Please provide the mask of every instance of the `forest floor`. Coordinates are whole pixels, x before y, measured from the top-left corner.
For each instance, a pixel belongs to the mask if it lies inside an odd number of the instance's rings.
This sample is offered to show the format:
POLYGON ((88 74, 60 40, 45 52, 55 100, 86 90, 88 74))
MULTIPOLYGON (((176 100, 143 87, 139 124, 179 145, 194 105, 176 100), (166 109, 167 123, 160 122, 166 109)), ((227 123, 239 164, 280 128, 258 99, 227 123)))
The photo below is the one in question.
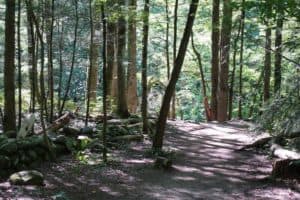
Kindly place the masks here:
POLYGON ((146 140, 142 143, 132 143, 125 148, 116 151, 111 155, 116 159, 112 164, 105 166, 94 166, 81 164, 71 156, 62 157, 55 163, 46 163, 38 169, 45 175, 45 187, 21 186, 11 186, 8 182, 0 182, 0 199, 61 199, 82 200, 119 199, 126 200, 141 199, 146 200, 155 199, 159 200, 218 199, 230 200, 235 199, 276 199, 281 200, 300 199, 299 185, 292 181, 272 181, 266 178, 270 175, 272 167, 272 160, 265 153, 252 151, 237 151, 240 147, 251 142, 256 136, 240 126, 212 124, 196 124, 179 121, 169 122, 164 145, 177 153, 173 161, 173 168, 167 171, 153 168, 153 159, 145 157, 145 151, 151 148, 151 142, 146 140))

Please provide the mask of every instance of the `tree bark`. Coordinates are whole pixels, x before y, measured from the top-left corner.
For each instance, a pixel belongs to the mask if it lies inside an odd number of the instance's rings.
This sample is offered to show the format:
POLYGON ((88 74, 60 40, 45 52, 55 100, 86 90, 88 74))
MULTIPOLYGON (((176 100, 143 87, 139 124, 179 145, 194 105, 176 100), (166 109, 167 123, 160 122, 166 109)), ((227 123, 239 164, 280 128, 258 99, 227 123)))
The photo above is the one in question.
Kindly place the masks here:
POLYGON ((3 126, 4 132, 11 130, 16 130, 16 120, 15 97, 15 81, 14 83, 15 77, 15 0, 6 0, 5 26, 5 40, 4 63, 4 113, 3 126))
POLYGON ((266 29, 266 33, 265 38, 266 39, 265 44, 265 53, 264 70, 264 102, 268 101, 268 100, 270 97, 270 87, 271 69, 271 54, 270 50, 271 46, 271 33, 272 35, 271 27, 267 27, 266 29))
POLYGON ((147 86, 147 68, 148 46, 149 26, 149 15, 150 9, 149 0, 145 0, 144 10, 143 25, 143 37, 142 44, 143 42, 142 59, 142 101, 141 108, 143 124, 142 130, 143 128, 143 133, 146 134, 148 133, 148 121, 147 119, 148 111, 147 93, 148 95, 147 86))
POLYGON ((165 130, 166 122, 168 113, 170 106, 170 102, 173 94, 175 90, 175 86, 180 74, 181 70, 184 60, 189 41, 191 34, 195 17, 199 1, 200 0, 192 0, 190 7, 184 32, 179 49, 178 53, 169 83, 167 86, 165 94, 163 98, 162 106, 160 110, 159 118, 157 123, 155 136, 153 142, 153 149, 156 150, 161 150, 163 143, 163 138, 165 130))
POLYGON ((281 72, 282 54, 282 35, 284 16, 284 12, 282 8, 279 6, 281 6, 280 3, 278 3, 277 8, 277 14, 276 27, 275 50, 275 62, 274 81, 274 92, 280 94, 281 86, 281 72))
POLYGON ((18 129, 22 128, 21 127, 22 115, 22 73, 21 56, 21 51, 22 53, 21 46, 21 30, 20 32, 21 24, 21 0, 18 0, 18 20, 17 27, 18 25, 17 34, 18 52, 18 129))
POLYGON ((238 118, 241 119, 243 118, 242 113, 242 109, 243 91, 243 70, 244 62, 243 58, 244 48, 244 36, 245 18, 245 0, 243 0, 242 3, 241 23, 241 38, 240 55, 240 62, 239 79, 239 90, 238 107, 238 118))
POLYGON ((220 45, 219 47, 220 37, 220 0, 213 0, 212 22, 212 58, 211 62, 212 66, 211 71, 211 98, 211 102, 212 120, 216 120, 217 118, 217 98, 218 84, 219 64, 219 53, 220 45))
POLYGON ((233 48, 233 63, 232 65, 233 67, 231 75, 231 78, 229 92, 229 99, 228 112, 229 110, 228 119, 230 120, 232 119, 233 103, 234 89, 235 81, 236 63, 236 56, 238 48, 237 49, 237 44, 240 37, 241 27, 241 18, 239 21, 239 26, 237 35, 234 41, 233 48))
POLYGON ((104 148, 103 149, 103 158, 104 162, 107 162, 107 143, 106 139, 107 125, 107 51, 106 53, 107 47, 106 49, 107 41, 107 24, 104 8, 103 2, 101 5, 101 11, 103 30, 103 46, 102 50, 103 68, 103 102, 102 100, 103 106, 103 126, 102 139, 104 148))
POLYGON ((67 83, 65 92, 63 98, 62 104, 59 112, 59 116, 60 114, 61 116, 64 109, 64 106, 68 96, 70 88, 75 63, 76 50, 77 42, 77 33, 79 17, 78 16, 78 0, 74 0, 75 4, 75 26, 74 33, 73 50, 72 59, 70 72, 67 83))
POLYGON ((127 96, 128 108, 130 113, 136 113, 138 104, 137 89, 137 79, 136 72, 137 74, 136 63, 136 53, 137 55, 136 47, 137 49, 136 40, 136 12, 137 4, 136 0, 128 0, 130 1, 129 6, 130 6, 129 10, 130 10, 129 16, 130 15, 129 19, 128 30, 128 53, 129 63, 128 67, 127 88, 127 96))
POLYGON ((231 37, 232 15, 232 11, 231 0, 224 0, 223 13, 222 25, 221 36, 221 43, 220 47, 221 51, 220 58, 221 58, 219 74, 218 87, 218 98, 217 119, 219 122, 223 122, 227 120, 228 120, 228 115, 227 111, 228 105, 228 91, 229 93, 228 84, 229 63, 230 61, 230 43, 231 37))
POLYGON ((124 9, 125 3, 123 0, 119 0, 119 7, 120 15, 118 18, 118 38, 117 59, 117 73, 118 77, 117 81, 118 85, 118 97, 117 110, 117 114, 122 118, 126 118, 130 116, 128 109, 126 96, 125 85, 125 74, 124 69, 125 67, 123 63, 125 53, 126 39, 126 20, 123 12, 121 11, 124 9))

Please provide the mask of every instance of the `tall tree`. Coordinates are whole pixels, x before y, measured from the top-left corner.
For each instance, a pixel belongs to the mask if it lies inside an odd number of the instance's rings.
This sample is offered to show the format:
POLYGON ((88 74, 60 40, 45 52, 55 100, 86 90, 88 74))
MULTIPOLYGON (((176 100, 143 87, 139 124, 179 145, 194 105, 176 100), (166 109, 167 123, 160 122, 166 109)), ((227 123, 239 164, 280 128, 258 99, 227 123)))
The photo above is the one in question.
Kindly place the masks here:
POLYGON ((239 20, 239 24, 237 36, 235 38, 233 44, 233 51, 232 68, 230 84, 229 93, 229 98, 228 113, 229 111, 228 118, 229 120, 232 119, 233 104, 234 88, 235 83, 236 65, 236 59, 238 48, 238 42, 240 37, 241 27, 242 22, 240 18, 239 20))
POLYGON ((142 59, 142 101, 141 108, 143 123, 143 133, 146 134, 148 133, 148 122, 147 118, 148 112, 148 107, 147 96, 148 92, 147 88, 147 70, 148 46, 149 26, 149 15, 150 9, 149 0, 145 0, 144 8, 143 27, 143 37, 142 44, 143 42, 142 59))
POLYGON ((243 76, 244 58, 243 60, 244 52, 244 36, 245 18, 245 0, 243 0, 242 3, 241 23, 241 37, 240 56, 240 60, 239 65, 240 63, 239 78, 239 91, 238 108, 238 118, 241 119, 242 119, 242 109, 243 91, 243 76))
POLYGON ((16 130, 16 121, 15 98, 15 81, 14 83, 15 77, 15 0, 6 0, 5 26, 5 40, 4 63, 4 113, 3 126, 4 132, 11 130, 16 130))
POLYGON ((220 28, 220 0, 213 0, 212 22, 212 58, 211 62, 212 66, 211 71, 211 102, 212 120, 216 120, 217 118, 217 98, 218 84, 219 64, 219 56, 220 28))
POLYGON ((106 48, 107 42, 107 26, 106 28, 107 24, 104 8, 104 5, 102 2, 101 7, 102 24, 103 28, 103 46, 102 50, 103 68, 103 102, 102 100, 103 108, 103 128, 102 139, 104 148, 103 149, 103 158, 104 162, 107 162, 107 146, 106 141, 107 121, 107 57, 106 53, 107 54, 106 50, 108 49, 106 48))
POLYGON ((92 0, 89 1, 90 26, 90 54, 89 52, 90 60, 89 58, 90 64, 88 68, 87 83, 87 90, 86 107, 86 111, 85 126, 89 125, 88 124, 89 112, 90 108, 91 90, 92 72, 93 64, 94 58, 93 60, 94 52, 93 54, 94 48, 93 49, 94 31, 93 15, 92 6, 92 0))
POLYGON ((224 0, 223 10, 222 27, 221 32, 221 36, 220 51, 221 49, 220 58, 220 67, 219 71, 218 90, 218 97, 217 101, 218 105, 217 110, 217 119, 219 122, 223 122, 227 120, 228 120, 228 115, 227 111, 228 105, 228 91, 229 93, 228 84, 229 63, 230 61, 230 42, 231 38, 232 18, 232 9, 231 0, 224 0))
MULTIPOLYGON (((178 15, 178 11, 179 1, 177 0, 175 0, 174 13, 174 30, 173 47, 173 66, 174 68, 177 54, 177 39, 178 15)), ((175 90, 172 98, 172 102, 171 117, 172 119, 176 119, 176 88, 175 90)))
POLYGON ((165 0, 165 4, 166 20, 167 21, 166 24, 166 40, 165 38, 166 42, 165 44, 166 54, 167 70, 167 77, 169 81, 170 75, 170 65, 169 44, 170 27, 170 23, 169 8, 169 1, 167 0, 165 0))
POLYGON ((276 33, 275 44, 275 61, 274 80, 274 91, 275 93, 278 92, 280 93, 281 85, 281 76, 282 76, 281 72, 282 54, 282 32, 284 20, 284 9, 281 8, 281 4, 282 5, 280 1, 277 1, 276 6, 277 19, 276 20, 276 33))
POLYGON ((271 38, 272 32, 272 28, 270 24, 270 19, 272 14, 272 10, 271 6, 272 6, 271 0, 266 0, 266 18, 265 22, 266 26, 265 35, 265 51, 264 70, 264 86, 263 99, 265 103, 270 97, 270 87, 271 69, 271 48, 272 42, 271 38))
POLYGON ((117 37, 118 37, 117 57, 117 61, 118 89, 117 113, 121 118, 125 118, 129 117, 129 115, 126 96, 125 87, 124 57, 125 56, 126 36, 126 20, 124 14, 125 1, 123 0, 119 0, 118 3, 119 7, 118 28, 118 33, 117 37))
POLYGON ((128 35, 128 55, 129 63, 128 67, 127 86, 127 96, 128 108, 131 113, 136 113, 138 104, 137 89, 137 78, 136 73, 137 75, 136 62, 136 56, 137 52, 136 48, 137 48, 136 42, 137 38, 136 31, 136 17, 137 1, 135 0, 129 0, 129 7, 130 5, 129 14, 128 35))
POLYGON ((160 110, 159 116, 156 128, 156 131, 153 142, 153 149, 155 150, 159 150, 162 148, 163 142, 163 138, 165 130, 166 122, 172 96, 175 90, 176 83, 179 77, 184 60, 189 41, 191 34, 195 17, 198 6, 199 0, 192 0, 190 6, 186 23, 182 39, 179 48, 178 55, 176 58, 175 64, 172 73, 169 83, 167 86, 163 99, 162 106, 160 110))
POLYGON ((21 0, 18 0, 18 22, 17 27, 18 25, 17 34, 18 52, 18 128, 19 130, 21 126, 22 114, 22 73, 21 58, 21 54, 22 50, 21 49, 21 16, 21 0))
POLYGON ((78 0, 74 0, 75 6, 75 26, 74 33, 73 48, 72 57, 70 73, 68 78, 66 87, 65 92, 63 98, 62 104, 60 108, 59 114, 62 115, 62 113, 64 109, 65 103, 67 99, 69 93, 71 82, 72 79, 75 62, 76 51, 77 45, 78 26, 79 19, 78 12, 78 0))

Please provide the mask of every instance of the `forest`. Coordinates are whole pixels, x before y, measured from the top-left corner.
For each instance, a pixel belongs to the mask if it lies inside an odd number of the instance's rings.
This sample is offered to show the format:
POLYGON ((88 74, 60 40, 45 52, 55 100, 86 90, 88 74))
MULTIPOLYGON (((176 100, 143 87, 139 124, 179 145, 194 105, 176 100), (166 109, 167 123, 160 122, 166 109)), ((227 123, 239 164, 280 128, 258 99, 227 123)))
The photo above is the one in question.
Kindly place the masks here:
POLYGON ((300 0, 64 0, 0 0, 0 200, 21 199, 85 200, 90 199, 154 199, 213 199, 279 199, 300 199, 300 0))

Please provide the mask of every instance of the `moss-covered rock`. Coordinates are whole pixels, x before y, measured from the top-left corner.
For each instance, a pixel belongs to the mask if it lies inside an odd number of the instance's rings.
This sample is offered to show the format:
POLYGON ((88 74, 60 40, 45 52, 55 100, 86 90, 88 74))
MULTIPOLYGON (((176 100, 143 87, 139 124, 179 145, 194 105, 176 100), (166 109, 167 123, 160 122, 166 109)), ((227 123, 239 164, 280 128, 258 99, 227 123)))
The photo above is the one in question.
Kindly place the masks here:
POLYGON ((40 186, 44 184, 44 178, 43 174, 39 172, 34 170, 29 170, 31 171, 22 171, 12 174, 9 178, 10 183, 14 185, 36 185, 40 186))

